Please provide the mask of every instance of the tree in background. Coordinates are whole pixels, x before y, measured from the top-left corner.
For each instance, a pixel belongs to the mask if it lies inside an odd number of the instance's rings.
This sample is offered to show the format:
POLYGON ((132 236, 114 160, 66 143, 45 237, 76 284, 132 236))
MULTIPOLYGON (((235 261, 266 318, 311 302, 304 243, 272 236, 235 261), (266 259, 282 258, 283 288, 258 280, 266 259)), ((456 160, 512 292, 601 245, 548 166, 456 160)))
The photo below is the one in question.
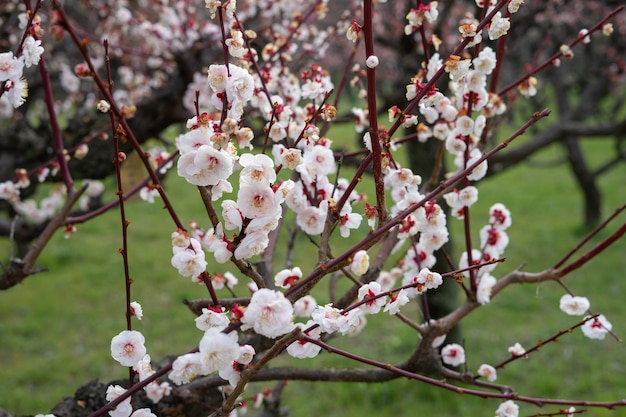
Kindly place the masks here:
MULTIPOLYGON (((474 183, 524 160, 548 144, 561 140, 571 167, 585 193, 587 225, 599 223, 599 198, 594 179, 623 158, 620 138, 625 122, 620 119, 625 25, 620 10, 601 4, 522 1, 431 3, 371 2, 340 4, 317 1, 207 2, 201 5, 190 2, 86 2, 72 5, 8 2, 1 6, 3 39, 0 58, 0 130, 2 232, 18 247, 0 278, 0 288, 9 290, 35 272, 35 262, 56 229, 71 235, 76 227, 108 210, 120 211, 127 300, 126 328, 111 340, 111 356, 130 371, 126 386, 111 384, 79 413, 98 415, 166 415, 183 406, 185 415, 227 415, 237 412, 248 381, 295 380, 381 382, 403 377, 461 393, 502 400, 497 416, 518 416, 518 402, 555 405, 554 415, 573 414, 576 406, 617 408, 625 403, 525 397, 495 382, 497 370, 580 326, 589 338, 604 338, 613 328, 604 316, 589 309, 589 300, 573 293, 562 280, 624 235, 624 223, 582 256, 572 251, 547 270, 531 273, 515 270, 496 279, 493 271, 502 261, 512 217, 505 205, 495 201, 477 242, 472 236, 470 209, 479 196, 474 183), (202 336, 196 348, 153 369, 142 334, 133 329, 133 320, 141 316, 141 306, 132 301, 127 252, 125 200, 136 193, 148 200, 160 197, 172 222, 172 265, 179 274, 204 285, 209 297, 189 302, 202 336), (512 283, 539 282, 557 280, 565 290, 560 307, 566 314, 585 316, 568 328, 533 347, 512 346, 510 360, 465 370, 465 347, 444 340, 453 327, 512 283), (333 346, 334 337, 359 333, 372 313, 400 319, 421 338, 403 363, 390 365, 333 346), (175 164, 177 174, 198 190, 207 212, 207 219, 184 225, 161 183, 162 175, 175 164), (350 155, 334 150, 331 126, 347 121, 336 114, 349 90, 365 104, 353 108, 349 120, 366 146, 355 153, 356 174, 343 177, 342 164, 350 155), (595 173, 586 166, 578 138, 604 135, 616 137, 616 155, 595 173), (276 357, 313 358, 323 349, 350 359, 362 368, 268 367, 276 357), (276 249, 281 244, 291 252, 311 249, 295 247, 289 229, 308 235, 317 255, 312 264, 277 266, 276 249), (465 294, 464 302, 440 314, 429 311, 427 300, 444 282, 465 294), (130 190, 122 186, 121 167, 134 151, 146 171, 145 178, 130 190), (551 114, 537 105, 545 83, 553 87, 558 116, 548 129, 534 132, 537 122, 551 114), (446 251, 448 221, 463 221, 465 245, 459 260, 446 251), (207 263, 231 264, 231 270, 247 278, 244 289, 207 272, 207 263), (118 199, 102 202, 102 179, 114 175, 118 199), (163 136, 166 127, 186 124, 173 145, 163 136), (421 305, 419 321, 401 313, 412 302, 421 305), (341 293, 323 294, 321 284, 341 281, 341 293), (508 144, 529 130, 533 138, 509 151, 508 144), (407 146, 412 170, 397 162, 407 146), (338 241, 351 237, 350 249, 337 250, 338 241), (443 255, 448 267, 435 267, 435 255, 443 255), (151 138, 160 138, 158 147, 143 148, 151 138), (454 379, 473 387, 450 385, 454 379), (372 186, 361 179, 371 175, 372 186)), ((275 413, 280 384, 274 393, 265 393, 266 413, 275 413)), ((595 236, 624 209, 624 205, 585 239, 595 236)), ((57 415, 79 415, 69 404, 56 410, 57 415)))

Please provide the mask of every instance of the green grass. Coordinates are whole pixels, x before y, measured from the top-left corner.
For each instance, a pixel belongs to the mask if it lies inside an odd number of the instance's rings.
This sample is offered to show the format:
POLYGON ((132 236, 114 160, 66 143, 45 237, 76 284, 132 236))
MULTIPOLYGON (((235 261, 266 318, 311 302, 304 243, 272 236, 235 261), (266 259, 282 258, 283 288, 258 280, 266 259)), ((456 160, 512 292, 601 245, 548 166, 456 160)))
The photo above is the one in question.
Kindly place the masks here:
MULTIPOLYGON (((105 382, 128 374, 109 357, 110 338, 125 328, 122 262, 119 253, 119 214, 114 211, 78 228, 78 232, 68 240, 57 234, 38 262, 50 271, 30 277, 22 284, 0 294, 0 406, 21 415, 47 412, 63 395, 71 395, 80 384, 96 378, 105 382)), ((514 214, 506 263, 493 271, 496 278, 523 264, 526 271, 537 271, 550 266, 581 238, 581 197, 565 166, 534 168, 522 165, 479 185, 480 200, 472 209, 474 238, 487 218, 486 213, 490 205, 501 200, 514 214)), ((146 335, 148 351, 156 359, 193 348, 201 336, 181 300, 206 296, 206 290, 179 276, 169 263, 171 254, 169 236, 175 227, 161 207, 133 201, 128 207, 131 276, 134 280, 132 298, 143 304, 146 317, 133 325, 146 335)), ((520 394, 552 397, 609 400, 624 398, 626 364, 623 345, 612 339, 592 341, 575 332, 561 338, 558 344, 549 344, 526 360, 518 361, 499 372, 498 382, 514 386, 520 394)), ((291 382, 284 391, 284 401, 294 416, 347 416, 376 414, 385 415, 492 416, 498 402, 445 392, 419 382, 398 380, 383 384, 335 384, 291 382)), ((558 300, 564 291, 554 283, 511 287, 462 323, 470 371, 475 371, 482 362, 495 363, 508 357, 507 347, 518 341, 528 347, 577 322, 559 311, 558 300)), ((623 240, 565 280, 574 292, 590 297, 592 309, 607 315, 618 335, 626 338, 626 307, 621 298, 626 291, 623 275, 626 265, 623 240)), ((370 324, 358 337, 332 339, 338 346, 353 349, 369 357, 392 363, 406 358, 416 344, 415 334, 383 316, 367 318, 370 324)), ((196 189, 173 176, 167 179, 168 190, 184 224, 194 219, 208 226, 196 189)), ((623 164, 600 180, 604 195, 605 216, 626 201, 626 168, 623 164)), ((318 358, 295 362, 300 366, 356 366, 341 358, 323 352, 318 358)), ((584 145, 591 161, 596 165, 609 150, 610 143, 591 140, 584 145)), ((302 236, 297 237, 296 261, 311 264, 312 245, 302 236)), ((522 415, 556 411, 557 407, 538 408, 522 404, 522 415)), ((626 415, 625 411, 590 410, 588 416, 626 415)), ((551 148, 536 158, 550 161, 559 150, 551 148)), ((280 269, 285 255, 283 247, 276 256, 275 267, 280 269)), ((461 229, 461 222, 451 219, 451 229, 456 235, 461 229)), ((455 239, 457 258, 463 241, 455 239)), ((8 243, 2 242, 0 249, 8 254, 8 243)), ((210 265, 209 270, 224 271, 223 267, 210 265)), ((295 363, 281 358, 278 364, 295 363)))

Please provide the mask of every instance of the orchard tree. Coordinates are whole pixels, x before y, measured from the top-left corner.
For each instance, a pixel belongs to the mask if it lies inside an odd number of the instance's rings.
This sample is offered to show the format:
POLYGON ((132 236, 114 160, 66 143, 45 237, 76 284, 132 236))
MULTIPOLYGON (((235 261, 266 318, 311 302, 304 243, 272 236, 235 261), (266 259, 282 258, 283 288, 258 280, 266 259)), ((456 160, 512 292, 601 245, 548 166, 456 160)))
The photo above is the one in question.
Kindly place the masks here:
MULTIPOLYGON (((614 225, 625 204, 591 231, 578 246, 544 271, 501 270, 513 215, 503 201, 493 201, 486 224, 476 225, 471 216, 481 179, 524 160, 550 142, 562 141, 572 168, 592 201, 595 177, 624 157, 618 137, 615 157, 594 174, 584 165, 578 137, 623 134, 624 122, 618 119, 621 108, 625 22, 621 10, 598 1, 593 4, 510 0, 465 2, 415 2, 239 1, 99 1, 70 4, 24 0, 1 5, 0 101, 1 123, 0 205, 5 213, 0 230, 17 246, 0 278, 0 288, 8 290, 38 272, 36 260, 59 228, 69 237, 80 225, 111 209, 119 211, 125 286, 126 322, 111 341, 111 357, 128 370, 128 381, 97 386, 83 399, 59 404, 55 415, 140 416, 179 414, 225 416, 243 412, 246 397, 266 403, 261 415, 280 415, 279 396, 285 380, 383 382, 402 377, 461 394, 496 399, 495 416, 517 417, 520 402, 549 407, 548 415, 572 415, 590 407, 617 408, 626 402, 532 397, 497 382, 497 371, 578 328, 590 339, 617 338, 607 317, 590 307, 590 300, 571 291, 564 279, 624 236, 626 223, 614 225), (158 363, 151 361, 144 336, 132 326, 143 314, 142 306, 133 300, 129 263, 127 199, 137 194, 147 201, 161 200, 171 227, 171 271, 202 285, 203 293, 188 303, 200 331, 197 346, 158 363), (446 338, 458 323, 515 283, 539 283, 554 280, 564 289, 559 308, 575 318, 570 326, 532 346, 511 345, 509 359, 467 369, 465 346, 446 338), (372 314, 399 321, 420 337, 402 362, 393 364, 337 347, 335 339, 358 335, 372 314), (206 219, 181 219, 161 180, 170 168, 198 192, 206 211, 206 219), (431 314, 428 301, 445 283, 461 291, 464 300, 445 314, 431 314), (122 184, 122 168, 136 153, 146 177, 128 190, 122 184), (449 222, 462 222, 464 233, 460 257, 446 251, 449 222), (343 369, 316 367, 316 356, 323 350, 355 362, 353 367, 343 369), (333 128, 348 123, 364 145, 349 153, 333 128), (537 130, 554 111, 539 106, 539 96, 558 108, 558 119, 545 130, 537 130), (278 381, 273 392, 250 392, 252 381, 278 381), (314 262, 293 265, 292 253, 315 250, 314 262), (302 366, 274 367, 274 360, 285 355, 304 360, 302 366), (105 202, 103 178, 114 176, 116 198, 105 202), (602 232, 599 245, 582 252, 581 245, 602 232), (176 123, 182 130, 172 143, 164 132, 176 123), (227 264, 228 274, 211 274, 214 264, 227 264), (420 307, 419 319, 402 313, 412 305, 420 307), (302 247, 293 244, 295 232, 309 237, 302 247), (508 146, 532 130, 532 137, 519 146, 508 146), (279 246, 288 251, 282 266, 276 256, 279 246), (411 169, 400 163, 409 148, 411 169), (344 164, 355 166, 355 173, 345 176, 344 164), (448 265, 435 264, 438 254, 448 265)), ((589 209, 587 223, 595 223, 600 212, 589 209)))

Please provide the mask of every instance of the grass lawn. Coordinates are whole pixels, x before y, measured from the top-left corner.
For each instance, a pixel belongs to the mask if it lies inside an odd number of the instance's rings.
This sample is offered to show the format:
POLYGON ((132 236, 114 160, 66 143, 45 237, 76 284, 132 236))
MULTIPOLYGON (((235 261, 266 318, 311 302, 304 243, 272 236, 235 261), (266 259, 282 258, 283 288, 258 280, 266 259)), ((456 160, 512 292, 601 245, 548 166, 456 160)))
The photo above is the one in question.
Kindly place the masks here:
MULTIPOLYGON (((0 293, 0 406, 18 414, 46 413, 63 395, 71 395, 80 384, 96 378, 103 381, 125 377, 128 372, 109 357, 110 338, 125 328, 123 279, 119 232, 119 213, 111 212, 83 226, 67 241, 59 232, 40 258, 40 265, 50 271, 30 277, 19 286, 0 293)), ((487 209, 495 202, 504 202, 514 215, 506 261, 493 272, 496 278, 523 264, 528 272, 550 267, 581 238, 581 197, 565 166, 533 167, 522 165, 479 185, 479 202, 472 208, 474 237, 485 222, 487 209)), ((159 205, 134 202, 128 205, 131 272, 133 280, 133 298, 144 305, 145 318, 133 325, 146 336, 148 352, 156 359, 193 348, 201 336, 181 300, 206 296, 206 290, 179 276, 170 265, 170 234, 175 228, 159 205)), ((499 372, 498 382, 515 387, 519 394, 604 401, 626 398, 626 366, 624 345, 609 337, 602 341, 589 340, 578 331, 546 346, 526 360, 514 362, 499 372)), ((284 391, 284 404, 291 407, 293 416, 350 416, 375 414, 382 415, 492 416, 499 402, 448 393, 414 381, 399 380, 385 384, 322 384, 291 382, 284 391)), ((462 323, 469 370, 473 372, 484 362, 494 364, 508 357, 507 347, 517 342, 528 348, 578 321, 559 311, 558 301, 564 290, 554 283, 511 287, 462 323)), ((589 297, 593 311, 604 313, 613 324, 615 333, 626 338, 626 306, 620 296, 626 293, 626 242, 620 241, 603 255, 565 279, 573 292, 589 297)), ((337 339, 336 343, 376 359, 391 362, 403 360, 416 343, 415 334, 383 317, 368 317, 370 325, 357 337, 337 339)), ((208 226, 196 189, 171 175, 165 184, 184 223, 197 219, 201 225, 208 226)), ((626 201, 626 165, 621 165, 601 179, 605 216, 626 201)), ((295 362, 300 366, 355 366, 328 353, 313 359, 295 362)), ((590 141, 584 144, 592 162, 598 164, 612 145, 603 141, 590 141)), ((450 225, 458 253, 461 247, 461 223, 451 218, 450 225)), ((520 415, 555 412, 557 407, 537 408, 523 404, 520 415)), ((611 412, 596 409, 585 414, 596 417, 626 415, 626 409, 611 412)), ((304 245, 296 250, 297 260, 310 258, 310 247, 304 245)), ((559 151, 554 146, 534 159, 551 160, 559 151)), ((0 243, 2 254, 8 254, 8 243, 0 243)), ((294 362, 280 359, 281 364, 294 362)))

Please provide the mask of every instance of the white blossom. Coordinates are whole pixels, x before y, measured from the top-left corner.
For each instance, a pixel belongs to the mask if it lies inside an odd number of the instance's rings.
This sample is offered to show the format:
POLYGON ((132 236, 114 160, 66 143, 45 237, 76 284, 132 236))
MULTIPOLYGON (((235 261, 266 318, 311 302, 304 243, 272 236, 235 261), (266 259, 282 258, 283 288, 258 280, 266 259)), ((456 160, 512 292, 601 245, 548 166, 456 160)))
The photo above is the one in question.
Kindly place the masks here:
MULTIPOLYGON (((583 325, 581 328, 582 331, 585 336, 591 339, 596 339, 600 340, 604 339, 607 333, 612 330, 612 324, 608 321, 604 315, 600 314, 596 318, 587 320, 583 325)), ((590 316, 585 317, 585 319, 588 319, 590 316)))
POLYGON ((519 406, 511 400, 507 400, 499 405, 494 416, 499 417, 518 417, 519 413, 519 406))
POLYGON ((590 306, 589 300, 585 297, 573 296, 569 294, 566 294, 561 297, 560 302, 560 309, 564 312, 569 315, 581 315, 588 311, 590 306))
POLYGON ((443 362, 448 365, 455 367, 465 363, 465 353, 463 348, 461 345, 454 343, 446 345, 442 348, 441 353, 441 357, 443 362))
POLYGON ((206 375, 226 367, 230 367, 233 361, 237 359, 239 355, 239 346, 237 342, 237 334, 234 332, 227 334, 213 328, 206 331, 199 344, 199 357, 202 369, 202 373, 206 375))
POLYGON ((112 339, 111 344, 111 356, 122 365, 129 367, 133 366, 143 358, 147 351, 144 345, 145 341, 144 337, 140 332, 132 330, 126 330, 121 332, 112 339))
POLYGON ((271 338, 275 338, 289 332, 293 327, 293 307, 289 300, 280 292, 264 288, 255 292, 252 296, 249 304, 241 320, 244 329, 251 328, 259 334, 271 338))

